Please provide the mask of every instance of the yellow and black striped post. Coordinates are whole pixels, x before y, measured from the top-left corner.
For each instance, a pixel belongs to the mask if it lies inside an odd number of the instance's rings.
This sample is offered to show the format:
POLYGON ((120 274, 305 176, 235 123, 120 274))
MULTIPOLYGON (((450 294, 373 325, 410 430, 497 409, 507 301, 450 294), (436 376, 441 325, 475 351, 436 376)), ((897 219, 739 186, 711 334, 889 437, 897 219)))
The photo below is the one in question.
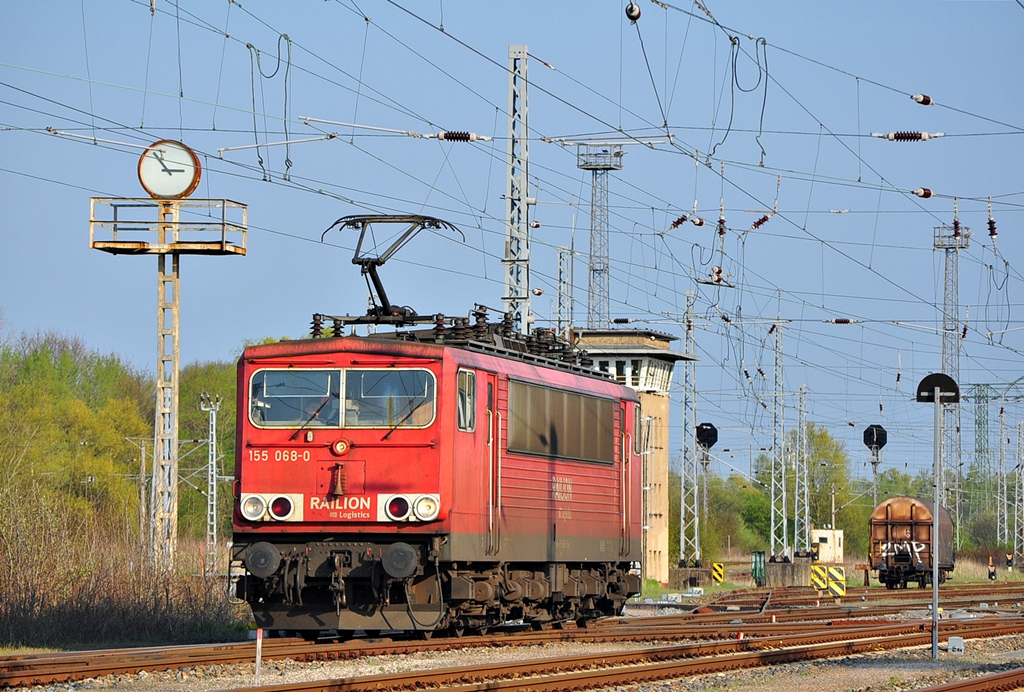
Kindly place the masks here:
POLYGON ((724 563, 716 562, 712 564, 712 578, 714 582, 719 584, 724 581, 724 563))
POLYGON ((820 565, 811 565, 810 579, 812 587, 819 590, 826 590, 828 582, 827 577, 827 567, 820 565))
POLYGON ((828 567, 828 590, 830 594, 836 597, 844 597, 846 593, 845 567, 828 567))

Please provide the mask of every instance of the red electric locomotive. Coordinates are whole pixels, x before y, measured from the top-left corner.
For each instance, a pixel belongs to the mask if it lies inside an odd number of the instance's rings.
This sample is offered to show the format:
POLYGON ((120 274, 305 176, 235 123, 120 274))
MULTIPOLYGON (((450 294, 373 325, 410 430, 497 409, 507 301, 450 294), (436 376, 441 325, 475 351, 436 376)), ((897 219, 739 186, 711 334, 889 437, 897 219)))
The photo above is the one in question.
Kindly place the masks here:
MULTIPOLYGON (((521 619, 538 627, 620 613, 626 599, 640 591, 639 579, 632 567, 641 559, 641 467, 638 399, 634 391, 588 368, 584 356, 542 329, 527 338, 512 332, 510 319, 488 324, 485 309, 476 309, 474 326, 468 318, 420 317, 387 303, 372 264, 369 273, 384 304, 367 316, 338 318, 324 331, 322 316, 314 316, 314 338, 248 347, 239 360, 237 447, 233 555, 246 568, 237 590, 250 604, 259 627, 306 632, 405 630, 428 634, 438 629, 458 634, 521 619), (395 332, 341 337, 346 323, 392 323, 395 332), (430 319, 434 328, 402 329, 430 319)), ((391 217, 427 225, 430 217, 391 217)), ((351 217, 364 224, 380 217, 351 217)))

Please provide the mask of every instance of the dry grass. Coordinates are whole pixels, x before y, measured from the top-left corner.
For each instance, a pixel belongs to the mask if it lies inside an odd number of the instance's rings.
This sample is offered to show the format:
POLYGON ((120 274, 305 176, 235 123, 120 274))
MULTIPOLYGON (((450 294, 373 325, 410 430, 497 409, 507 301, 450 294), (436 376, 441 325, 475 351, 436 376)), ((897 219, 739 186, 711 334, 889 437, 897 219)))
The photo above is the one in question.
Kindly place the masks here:
POLYGON ((0 532, 0 646, 72 649, 242 639, 249 610, 231 604, 224 579, 203 577, 198 561, 198 551, 179 543, 180 558, 173 573, 154 568, 129 533, 105 525, 69 503, 24 491, 15 502, 11 494, 0 494, 0 514, 12 520, 0 532))

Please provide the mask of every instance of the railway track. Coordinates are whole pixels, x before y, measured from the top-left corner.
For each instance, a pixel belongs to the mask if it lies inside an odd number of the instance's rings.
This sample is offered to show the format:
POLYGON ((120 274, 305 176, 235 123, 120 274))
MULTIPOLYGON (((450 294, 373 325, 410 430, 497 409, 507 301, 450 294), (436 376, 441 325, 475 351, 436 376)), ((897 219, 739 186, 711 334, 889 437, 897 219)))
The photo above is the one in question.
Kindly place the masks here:
MULTIPOLYGON (((817 635, 784 635, 755 640, 703 643, 506 663, 370 676, 269 686, 257 689, 278 692, 371 692, 412 690, 424 688, 452 689, 461 692, 482 692, 486 690, 549 692, 614 687, 784 663, 834 657, 930 643, 931 633, 920 622, 917 632, 908 632, 906 625, 851 629, 825 642, 817 635)), ((1009 623, 993 618, 993 622, 962 628, 950 626, 939 635, 943 641, 953 634, 967 638, 1000 636, 1024 631, 1024 618, 1009 623)))
MULTIPOLYGON (((871 604, 799 606, 791 603, 807 598, 807 593, 788 593, 777 599, 768 592, 715 600, 709 606, 726 606, 725 611, 707 607, 674 616, 607 618, 588 628, 490 634, 486 636, 416 641, 376 639, 313 643, 292 639, 266 639, 263 645, 262 658, 269 660, 289 658, 298 661, 333 661, 369 656, 476 647, 517 646, 569 641, 582 643, 731 640, 765 641, 779 636, 780 629, 793 635, 832 638, 848 633, 895 626, 891 621, 877 619, 914 607, 926 608, 928 603, 911 601, 898 604, 871 604)), ((159 647, 13 656, 0 658, 0 687, 67 682, 106 675, 252 662, 256 655, 253 641, 193 647, 159 647)), ((967 608, 983 600, 992 601, 1005 595, 974 589, 972 595, 942 600, 944 608, 967 608)), ((953 626, 969 631, 990 618, 941 622, 943 633, 953 626)), ((909 621, 911 628, 930 626, 930 620, 909 621)), ((1021 618, 1001 618, 1005 622, 1024 622, 1021 618)), ((1024 598, 1024 590, 1005 591, 1024 598)))

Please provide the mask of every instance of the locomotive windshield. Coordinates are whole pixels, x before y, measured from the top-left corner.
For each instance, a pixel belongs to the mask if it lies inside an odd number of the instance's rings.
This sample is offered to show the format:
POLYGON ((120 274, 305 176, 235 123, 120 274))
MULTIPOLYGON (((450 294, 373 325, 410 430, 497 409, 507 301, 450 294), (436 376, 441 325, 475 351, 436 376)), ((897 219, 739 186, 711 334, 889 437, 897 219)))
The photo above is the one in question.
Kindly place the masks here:
POLYGON ((422 427, 431 424, 434 416, 434 375, 427 370, 409 369, 323 370, 262 370, 255 373, 250 386, 250 419, 257 427, 355 427, 378 428, 422 427))

